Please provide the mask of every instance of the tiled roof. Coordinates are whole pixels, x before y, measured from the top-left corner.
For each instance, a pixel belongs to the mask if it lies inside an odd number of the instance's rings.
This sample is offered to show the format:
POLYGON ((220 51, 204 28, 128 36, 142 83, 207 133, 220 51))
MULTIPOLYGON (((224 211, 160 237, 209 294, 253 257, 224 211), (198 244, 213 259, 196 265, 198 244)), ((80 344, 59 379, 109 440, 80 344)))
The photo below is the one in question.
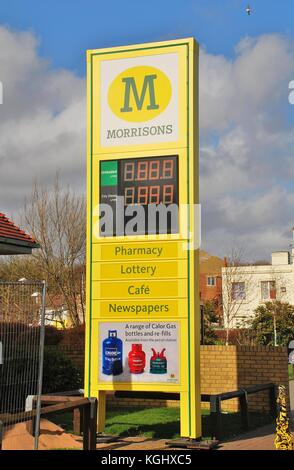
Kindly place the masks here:
POLYGON ((225 266, 225 261, 222 259, 218 257, 211 255, 210 254, 206 252, 201 250, 200 253, 200 273, 205 274, 212 274, 221 275, 221 268, 225 266))
POLYGON ((35 239, 27 234, 22 230, 19 228, 12 222, 2 213, 0 211, 0 238, 2 238, 14 240, 21 242, 26 242, 33 245, 37 245, 37 243, 35 239))

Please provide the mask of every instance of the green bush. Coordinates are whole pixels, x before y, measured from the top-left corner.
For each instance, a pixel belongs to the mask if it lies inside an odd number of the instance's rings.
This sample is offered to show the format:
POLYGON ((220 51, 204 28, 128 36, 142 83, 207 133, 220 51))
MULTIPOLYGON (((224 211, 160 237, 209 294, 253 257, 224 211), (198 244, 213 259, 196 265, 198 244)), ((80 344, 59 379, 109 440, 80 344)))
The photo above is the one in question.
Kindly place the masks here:
POLYGON ((204 344, 207 345, 213 345, 217 344, 218 339, 215 331, 213 328, 213 323, 217 322, 218 318, 215 312, 217 307, 216 302, 212 301, 208 301, 204 303, 203 310, 203 316, 204 338, 204 344))
POLYGON ((59 344, 61 346, 71 347, 78 348, 84 348, 85 346, 85 325, 83 324, 78 326, 77 326, 63 330, 63 335, 61 340, 59 344))
POLYGON ((82 387, 83 385, 82 373, 65 354, 54 348, 46 346, 44 352, 44 361, 43 384, 43 394, 74 390, 82 387))
POLYGON ((38 357, 30 352, 28 342, 28 346, 21 345, 17 351, 18 354, 15 353, 12 346, 5 349, 4 364, 0 366, 0 414, 12 413, 16 413, 24 410, 26 400, 27 396, 36 394, 37 389, 38 369, 38 357), (10 352, 11 357, 8 356, 10 352))
POLYGON ((276 324, 277 344, 280 346, 287 346, 293 338, 294 332, 294 306, 286 302, 276 301, 271 301, 257 307, 254 312, 255 316, 247 323, 250 328, 250 333, 256 344, 268 346, 275 346, 274 335, 274 317, 276 320, 276 324))
POLYGON ((45 328, 45 345, 47 346, 51 346, 58 345, 63 338, 64 334, 64 331, 56 328, 55 327, 50 325, 46 325, 45 328))

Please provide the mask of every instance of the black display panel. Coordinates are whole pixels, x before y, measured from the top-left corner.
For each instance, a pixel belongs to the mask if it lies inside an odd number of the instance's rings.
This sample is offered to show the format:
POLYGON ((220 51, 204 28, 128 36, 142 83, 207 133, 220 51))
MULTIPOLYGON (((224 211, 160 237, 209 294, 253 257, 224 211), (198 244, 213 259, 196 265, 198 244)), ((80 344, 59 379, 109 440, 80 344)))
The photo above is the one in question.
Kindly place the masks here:
POLYGON ((113 231, 107 222, 105 210, 101 206, 100 223, 100 236, 174 233, 178 233, 178 213, 175 220, 175 205, 178 209, 179 199, 178 176, 178 155, 167 156, 123 159, 119 160, 100 161, 100 204, 106 204, 112 209, 113 217, 113 231), (162 208, 167 208, 166 213, 166 227, 160 218, 164 218, 162 208), (156 213, 156 222, 151 216, 156 213), (130 228, 136 228, 132 234, 130 228), (134 224, 136 219, 138 223, 134 224))

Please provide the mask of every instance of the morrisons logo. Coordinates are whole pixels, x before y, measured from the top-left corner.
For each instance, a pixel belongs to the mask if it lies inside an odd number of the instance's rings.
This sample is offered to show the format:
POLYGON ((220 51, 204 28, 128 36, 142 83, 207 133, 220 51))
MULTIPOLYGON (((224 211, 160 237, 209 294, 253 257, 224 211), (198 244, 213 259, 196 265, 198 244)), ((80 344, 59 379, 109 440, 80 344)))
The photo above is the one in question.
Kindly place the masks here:
POLYGON ((144 78, 143 84, 140 97, 138 92, 136 82, 134 77, 127 77, 122 79, 122 82, 125 83, 125 98, 124 107, 119 110, 123 113, 128 112, 133 112, 133 107, 130 106, 131 91, 132 91, 136 106, 137 110, 142 110, 143 106, 145 102, 145 98, 148 88, 149 92, 149 103, 146 108, 148 110, 155 110, 159 109, 159 105, 155 103, 155 90, 154 81, 158 75, 154 74, 152 75, 146 75, 144 78))
POLYGON ((111 84, 108 93, 108 103, 113 113, 118 117, 123 120, 131 122, 141 122, 148 121, 155 118, 165 110, 169 103, 172 95, 172 88, 169 78, 159 69, 149 66, 137 66, 126 70, 117 76, 111 84))

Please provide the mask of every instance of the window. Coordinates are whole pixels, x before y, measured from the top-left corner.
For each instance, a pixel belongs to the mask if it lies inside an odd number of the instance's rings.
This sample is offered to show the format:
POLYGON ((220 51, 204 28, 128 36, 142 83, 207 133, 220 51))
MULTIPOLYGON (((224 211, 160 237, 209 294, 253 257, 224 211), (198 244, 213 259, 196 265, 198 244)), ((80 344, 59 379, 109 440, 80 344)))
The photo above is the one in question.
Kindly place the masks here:
POLYGON ((275 300, 276 298, 276 285, 275 281, 262 281, 261 284, 261 296, 262 300, 275 300))
POLYGON ((207 285, 210 286, 215 286, 216 284, 216 278, 212 276, 208 276, 207 279, 207 285))
POLYGON ((245 286, 245 282, 233 282, 232 285, 232 296, 231 294, 232 300, 245 300, 246 298, 245 286))

